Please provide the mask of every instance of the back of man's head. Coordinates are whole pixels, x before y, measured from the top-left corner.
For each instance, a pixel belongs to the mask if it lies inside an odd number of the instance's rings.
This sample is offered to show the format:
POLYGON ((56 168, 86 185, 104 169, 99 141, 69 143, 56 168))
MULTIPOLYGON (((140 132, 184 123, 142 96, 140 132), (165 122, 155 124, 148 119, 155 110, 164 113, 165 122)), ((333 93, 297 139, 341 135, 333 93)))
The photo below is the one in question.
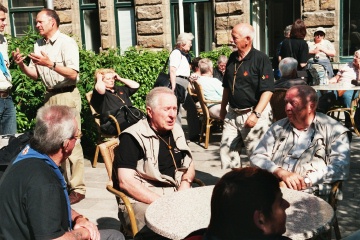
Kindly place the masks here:
POLYGON ((205 74, 209 73, 213 71, 213 64, 211 60, 207 58, 204 58, 200 60, 198 64, 200 71, 201 74, 205 74))
POLYGON ((255 239, 258 237, 263 236, 263 232, 258 228, 254 222, 254 212, 260 210, 268 219, 272 214, 272 206, 275 201, 276 197, 280 190, 278 181, 274 175, 263 169, 252 167, 236 169, 224 175, 215 186, 213 192, 211 202, 211 217, 208 231, 212 234, 228 240, 244 238, 248 237, 255 239))
POLYGON ((281 77, 290 78, 296 78, 297 74, 297 70, 298 62, 297 60, 291 57, 287 57, 283 59, 282 59, 279 64, 279 68, 281 75, 281 77))
POLYGON ((61 105, 53 105, 49 106, 44 106, 39 109, 37 113, 35 127, 34 131, 34 135, 30 143, 31 147, 40 152, 46 154, 53 154, 57 152, 63 145, 65 140, 70 138, 75 135, 76 127, 76 123, 75 119, 76 115, 76 110, 67 106, 61 105))

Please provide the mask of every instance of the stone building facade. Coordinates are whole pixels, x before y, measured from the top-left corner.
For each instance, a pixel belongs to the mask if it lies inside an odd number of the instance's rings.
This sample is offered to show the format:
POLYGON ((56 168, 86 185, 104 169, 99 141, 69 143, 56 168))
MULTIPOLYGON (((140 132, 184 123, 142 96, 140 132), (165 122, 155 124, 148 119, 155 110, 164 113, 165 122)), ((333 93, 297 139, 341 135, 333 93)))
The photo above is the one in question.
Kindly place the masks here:
MULTIPOLYGON (((276 8, 272 9, 267 6, 272 4, 272 0, 208 0, 211 5, 211 16, 212 31, 208 37, 212 47, 217 47, 229 44, 231 37, 231 30, 234 25, 241 22, 246 22, 258 24, 260 28, 256 28, 256 38, 264 42, 255 47, 265 52, 271 56, 272 52, 273 39, 275 35, 273 28, 270 26, 266 26, 268 19, 262 18, 261 14, 262 8, 266 7, 270 11, 276 12, 276 8), (257 13, 259 13, 258 19, 254 19, 257 13)), ((126 2, 131 2, 134 13, 134 17, 135 45, 148 49, 159 50, 164 48, 171 49, 177 34, 173 28, 175 19, 171 14, 171 10, 174 5, 170 0, 135 0, 126 2)), ((340 28, 340 0, 292 0, 296 3, 291 11, 295 12, 296 16, 292 16, 292 20, 298 17, 303 18, 306 24, 308 33, 307 40, 312 39, 313 33, 316 28, 320 26, 324 27, 327 31, 326 38, 334 43, 336 49, 339 50, 340 28)), ((118 46, 117 36, 118 37, 117 29, 121 18, 116 23, 116 6, 117 1, 111 0, 101 0, 95 1, 87 0, 96 4, 96 11, 98 11, 99 21, 99 26, 91 25, 91 28, 100 28, 99 44, 102 49, 106 49, 118 46)), ((53 0, 54 9, 58 12, 61 20, 61 30, 76 37, 80 42, 84 40, 81 19, 81 5, 78 0, 53 0)), ((280 4, 288 4, 289 0, 275 0, 280 4)), ((4 6, 9 6, 7 1, 2 0, 4 6)), ((277 23, 273 26, 284 28, 277 23)), ((339 58, 335 58, 335 62, 339 62, 339 58)), ((291 24, 289 21, 286 25, 291 24)), ((273 16, 277 17, 277 13, 273 16)), ((277 32, 281 32, 278 28, 277 32)))

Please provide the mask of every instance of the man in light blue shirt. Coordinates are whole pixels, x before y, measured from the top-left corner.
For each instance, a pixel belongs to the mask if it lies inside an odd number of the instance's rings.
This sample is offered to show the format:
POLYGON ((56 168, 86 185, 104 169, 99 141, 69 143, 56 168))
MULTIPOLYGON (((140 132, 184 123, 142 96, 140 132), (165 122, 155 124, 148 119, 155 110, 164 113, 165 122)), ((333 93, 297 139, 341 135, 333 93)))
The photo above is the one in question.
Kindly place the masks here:
POLYGON ((223 91, 222 82, 218 80, 219 79, 213 77, 213 64, 211 60, 207 58, 204 58, 199 61, 198 65, 200 70, 201 75, 197 80, 197 81, 202 87, 205 99, 213 101, 219 101, 219 103, 217 104, 209 104, 209 113, 211 117, 218 118, 220 119, 220 115, 221 103, 223 91))

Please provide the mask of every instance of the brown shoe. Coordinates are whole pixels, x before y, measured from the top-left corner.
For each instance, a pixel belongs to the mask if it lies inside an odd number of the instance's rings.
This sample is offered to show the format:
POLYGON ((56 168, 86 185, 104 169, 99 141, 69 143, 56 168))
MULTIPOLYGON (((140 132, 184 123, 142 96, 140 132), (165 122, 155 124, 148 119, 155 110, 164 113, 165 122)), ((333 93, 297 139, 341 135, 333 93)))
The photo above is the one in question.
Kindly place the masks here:
POLYGON ((85 195, 83 194, 78 193, 74 191, 73 191, 69 194, 70 204, 74 204, 77 203, 85 198, 85 195))

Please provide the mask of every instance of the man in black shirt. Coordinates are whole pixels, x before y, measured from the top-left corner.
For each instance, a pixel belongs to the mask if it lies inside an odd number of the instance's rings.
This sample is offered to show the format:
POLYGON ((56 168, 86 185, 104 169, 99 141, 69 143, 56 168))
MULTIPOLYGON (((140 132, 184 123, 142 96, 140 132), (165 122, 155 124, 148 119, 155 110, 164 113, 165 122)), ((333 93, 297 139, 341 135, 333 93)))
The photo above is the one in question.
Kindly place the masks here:
POLYGON ((240 167, 240 156, 242 141, 246 148, 248 157, 249 156, 271 124, 270 114, 271 108, 269 102, 274 86, 274 80, 272 66, 267 56, 263 53, 253 48, 252 45, 253 38, 255 33, 253 27, 248 24, 242 23, 235 26, 232 31, 232 35, 233 41, 238 50, 231 54, 228 61, 223 81, 223 96, 220 116, 224 121, 223 133, 221 141, 220 154, 223 169, 240 167), (226 107, 229 102, 229 111, 227 112, 226 107))
POLYGON ((76 121, 76 109, 61 105, 51 105, 40 108, 37 114, 34 136, 26 147, 22 150, 14 161, 6 170, 0 182, 0 239, 14 239, 18 240, 27 239, 105 239, 124 240, 124 236, 116 230, 98 230, 96 225, 92 223, 84 216, 71 209, 66 183, 59 166, 65 161, 72 152, 79 137, 80 130, 76 121))
MULTIPOLYGON (((190 149, 187 145, 183 130, 180 125, 176 124, 177 106, 177 101, 175 96, 171 90, 165 87, 157 87, 150 91, 146 98, 146 103, 147 119, 141 120, 128 128, 120 134, 120 143, 117 149, 115 149, 114 168, 117 172, 118 179, 114 179, 114 183, 118 182, 117 187, 126 192, 131 199, 139 230, 145 225, 144 214, 148 205, 163 195, 185 189, 190 188, 195 175, 194 166, 190 149)), ((123 224, 129 223, 125 207, 120 203, 119 215, 123 224)))

